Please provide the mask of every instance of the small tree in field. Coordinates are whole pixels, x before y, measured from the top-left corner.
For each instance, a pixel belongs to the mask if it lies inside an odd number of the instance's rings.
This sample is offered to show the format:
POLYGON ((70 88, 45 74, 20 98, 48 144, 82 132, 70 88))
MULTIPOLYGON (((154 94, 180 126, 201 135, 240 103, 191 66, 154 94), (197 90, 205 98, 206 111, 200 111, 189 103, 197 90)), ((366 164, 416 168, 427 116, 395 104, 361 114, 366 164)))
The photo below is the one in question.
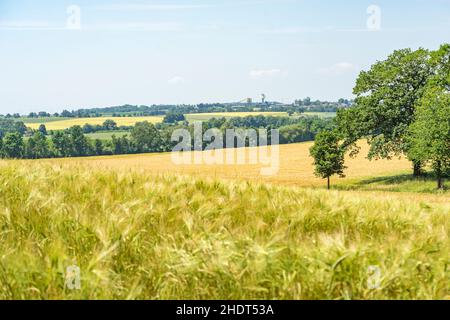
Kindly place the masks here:
POLYGON ((47 132, 46 126, 43 124, 42 123, 39 127, 38 131, 41 132, 45 137, 48 133, 47 132))
POLYGON ((343 172, 346 167, 344 166, 345 148, 340 143, 339 137, 335 132, 329 131, 323 131, 316 136, 314 146, 310 150, 310 154, 314 159, 315 171, 315 175, 324 179, 327 178, 327 188, 330 189, 330 177, 337 174, 341 177, 345 177, 343 172))

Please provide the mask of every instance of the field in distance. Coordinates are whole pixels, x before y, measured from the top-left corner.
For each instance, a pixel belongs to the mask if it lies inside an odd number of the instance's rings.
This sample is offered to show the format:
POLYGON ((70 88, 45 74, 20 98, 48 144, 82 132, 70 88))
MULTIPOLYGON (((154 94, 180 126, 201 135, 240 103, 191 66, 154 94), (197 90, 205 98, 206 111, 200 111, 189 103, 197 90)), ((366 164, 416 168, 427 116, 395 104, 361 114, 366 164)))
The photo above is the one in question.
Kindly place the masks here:
MULTIPOLYGON (((253 116, 261 115, 266 116, 272 116, 287 117, 289 113, 285 112, 226 112, 224 113, 210 113, 188 114, 186 115, 186 119, 191 122, 194 121, 206 121, 213 118, 223 118, 221 117, 227 118, 253 116)), ((322 118, 332 118, 336 116, 336 112, 306 112, 301 115, 304 116, 316 116, 322 118)))
MULTIPOLYGON (((112 120, 116 122, 118 126, 132 126, 139 122, 147 121, 151 123, 155 123, 162 122, 163 117, 157 116, 150 116, 146 117, 107 117, 85 118, 73 118, 64 120, 56 121, 52 121, 44 123, 47 130, 63 130, 71 127, 77 125, 83 126, 85 124, 97 125, 101 125, 107 120, 112 120)), ((38 129, 42 122, 37 122, 29 123, 25 123, 25 125, 33 129, 38 129)))
MULTIPOLYGON (((105 117, 89 118, 59 118, 55 117, 41 118, 25 118, 21 120, 24 121, 25 125, 33 129, 38 129, 41 124, 45 124, 48 131, 49 130, 61 130, 69 128, 75 125, 83 126, 84 124, 99 125, 103 124, 104 121, 109 119, 115 121, 118 126, 133 126, 138 122, 147 121, 151 123, 158 123, 163 121, 164 116, 122 117, 105 117)), ((186 118, 188 122, 199 121, 206 121, 213 118, 227 118, 253 116, 261 115, 266 116, 274 116, 285 117, 289 115, 285 112, 226 112, 222 113, 209 113, 185 114, 186 118)), ((316 116, 326 118, 334 117, 337 113, 329 112, 307 112, 302 115, 309 116, 316 116)))
POLYGON ((263 116, 274 116, 285 117, 289 115, 285 112, 219 112, 217 113, 207 113, 187 114, 185 115, 186 119, 190 122, 195 121, 206 121, 213 118, 227 118, 227 119, 235 117, 242 117, 262 115, 263 116))
POLYGON ((15 120, 21 121, 25 123, 26 124, 34 124, 36 123, 41 124, 45 124, 51 122, 61 121, 73 119, 74 118, 60 117, 56 117, 52 116, 50 117, 27 117, 15 118, 15 120))
MULTIPOLYGON (((38 129, 41 124, 45 124, 47 130, 62 130, 77 125, 83 126, 84 124, 99 125, 103 124, 107 120, 112 120, 116 122, 118 126, 132 126, 139 122, 147 121, 151 123, 159 123, 163 121, 164 116, 143 116, 141 117, 104 117, 82 118, 72 118, 60 120, 54 120, 58 118, 40 118, 43 120, 35 119, 31 121, 25 122, 25 125, 33 129, 38 129)), ((196 114, 187 114, 186 117, 188 121, 205 121, 215 117, 225 117, 229 118, 234 117, 243 117, 251 115, 280 116, 287 116, 287 113, 281 112, 237 112, 235 113, 218 113, 196 114)))
POLYGON ((335 112, 306 112, 301 115, 312 116, 316 116, 320 118, 332 118, 336 117, 337 113, 335 112))
POLYGON ((105 141, 111 140, 113 135, 117 137, 115 138, 119 138, 125 136, 130 136, 130 131, 125 131, 113 130, 115 131, 111 131, 97 132, 93 133, 85 134, 86 137, 93 139, 97 139, 105 141))

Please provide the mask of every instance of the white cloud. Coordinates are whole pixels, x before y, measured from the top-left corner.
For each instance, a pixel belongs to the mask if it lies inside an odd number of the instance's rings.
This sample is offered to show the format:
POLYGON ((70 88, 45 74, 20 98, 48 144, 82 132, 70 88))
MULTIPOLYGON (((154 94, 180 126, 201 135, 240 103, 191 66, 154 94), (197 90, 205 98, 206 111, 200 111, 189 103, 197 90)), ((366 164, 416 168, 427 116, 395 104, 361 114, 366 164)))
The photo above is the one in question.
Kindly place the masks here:
POLYGON ((340 75, 357 70, 356 66, 354 64, 347 62, 340 62, 328 67, 321 68, 317 71, 321 74, 328 75, 340 75))
POLYGON ((371 30, 366 28, 359 28, 345 27, 341 28, 334 26, 330 25, 330 26, 319 27, 303 26, 292 26, 288 27, 267 29, 257 30, 257 32, 265 34, 274 35, 295 35, 299 34, 320 33, 330 33, 353 32, 371 32, 371 30))
POLYGON ((210 5, 205 5, 183 4, 150 4, 128 3, 124 3, 122 4, 112 4, 108 5, 96 6, 95 8, 99 10, 110 11, 166 11, 183 10, 194 9, 207 8, 212 6, 210 5))
POLYGON ((334 31, 337 29, 336 28, 332 26, 322 27, 305 27, 293 26, 291 27, 290 27, 260 30, 261 33, 279 35, 288 35, 292 34, 309 33, 316 33, 323 32, 334 31))
POLYGON ((169 31, 179 31, 183 30, 183 25, 176 23, 170 22, 160 23, 135 22, 137 23, 110 23, 95 25, 88 25, 85 29, 89 30, 124 31, 162 31, 160 32, 169 31))
POLYGON ((258 79, 272 77, 276 76, 281 74, 283 72, 279 69, 262 69, 260 70, 251 70, 249 74, 250 78, 254 79, 258 79))
POLYGON ((0 29, 13 30, 52 30, 63 29, 63 27, 59 27, 55 25, 52 25, 49 21, 27 20, 14 20, 10 21, 0 21, 0 29))
MULTIPOLYGON (((170 22, 172 21, 155 23, 148 22, 142 21, 144 22, 126 22, 91 24, 82 24, 83 30, 94 31, 138 31, 161 32, 177 32, 185 30, 185 26, 177 22, 170 22)), ((63 30, 67 30, 67 26, 63 24, 59 25, 52 24, 47 21, 21 20, 14 20, 12 21, 0 21, 0 30, 39 30, 44 31, 63 30)))
POLYGON ((176 76, 168 80, 168 83, 172 85, 175 85, 184 83, 185 79, 183 77, 179 76, 176 76))

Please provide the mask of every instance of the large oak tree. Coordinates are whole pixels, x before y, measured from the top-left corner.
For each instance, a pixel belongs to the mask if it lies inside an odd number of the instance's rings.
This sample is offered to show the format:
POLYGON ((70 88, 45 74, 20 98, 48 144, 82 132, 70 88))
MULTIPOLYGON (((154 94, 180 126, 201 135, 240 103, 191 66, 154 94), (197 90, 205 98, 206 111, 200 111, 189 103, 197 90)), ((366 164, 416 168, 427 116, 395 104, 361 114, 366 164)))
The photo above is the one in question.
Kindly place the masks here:
MULTIPOLYGON (((378 158, 388 158, 403 154, 408 155, 409 147, 406 137, 408 133, 408 129, 413 121, 417 103, 422 96, 427 82, 434 72, 434 66, 430 63, 431 56, 429 51, 424 49, 414 51, 410 49, 396 50, 386 60, 377 62, 367 71, 362 71, 358 77, 354 91, 356 98, 354 107, 350 109, 339 112, 337 120, 340 132, 344 135, 346 145, 350 147, 354 154, 358 152, 357 141, 362 138, 367 138, 370 148, 369 159, 378 158)), ((410 157, 414 164, 414 171, 416 175, 420 174, 421 160, 410 157)))

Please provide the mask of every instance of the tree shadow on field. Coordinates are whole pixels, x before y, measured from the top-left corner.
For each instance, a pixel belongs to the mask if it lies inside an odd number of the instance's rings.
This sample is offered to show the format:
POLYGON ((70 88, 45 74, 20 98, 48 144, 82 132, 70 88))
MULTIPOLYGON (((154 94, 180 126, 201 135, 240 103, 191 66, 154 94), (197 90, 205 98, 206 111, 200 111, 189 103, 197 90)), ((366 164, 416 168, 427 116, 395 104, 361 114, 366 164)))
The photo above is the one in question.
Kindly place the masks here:
MULTIPOLYGON (((338 186, 339 189, 352 190, 382 191, 403 192, 433 193, 438 192, 436 185, 436 176, 432 173, 424 173, 421 177, 416 177, 411 174, 403 174, 368 178, 345 185, 338 186)), ((449 190, 448 174, 444 179, 444 190, 449 190)))
POLYGON ((381 177, 377 177, 361 180, 356 184, 361 186, 375 184, 392 185, 396 185, 409 182, 426 182, 435 181, 435 177, 429 173, 419 177, 416 177, 410 174, 403 174, 401 175, 385 176, 381 177))

